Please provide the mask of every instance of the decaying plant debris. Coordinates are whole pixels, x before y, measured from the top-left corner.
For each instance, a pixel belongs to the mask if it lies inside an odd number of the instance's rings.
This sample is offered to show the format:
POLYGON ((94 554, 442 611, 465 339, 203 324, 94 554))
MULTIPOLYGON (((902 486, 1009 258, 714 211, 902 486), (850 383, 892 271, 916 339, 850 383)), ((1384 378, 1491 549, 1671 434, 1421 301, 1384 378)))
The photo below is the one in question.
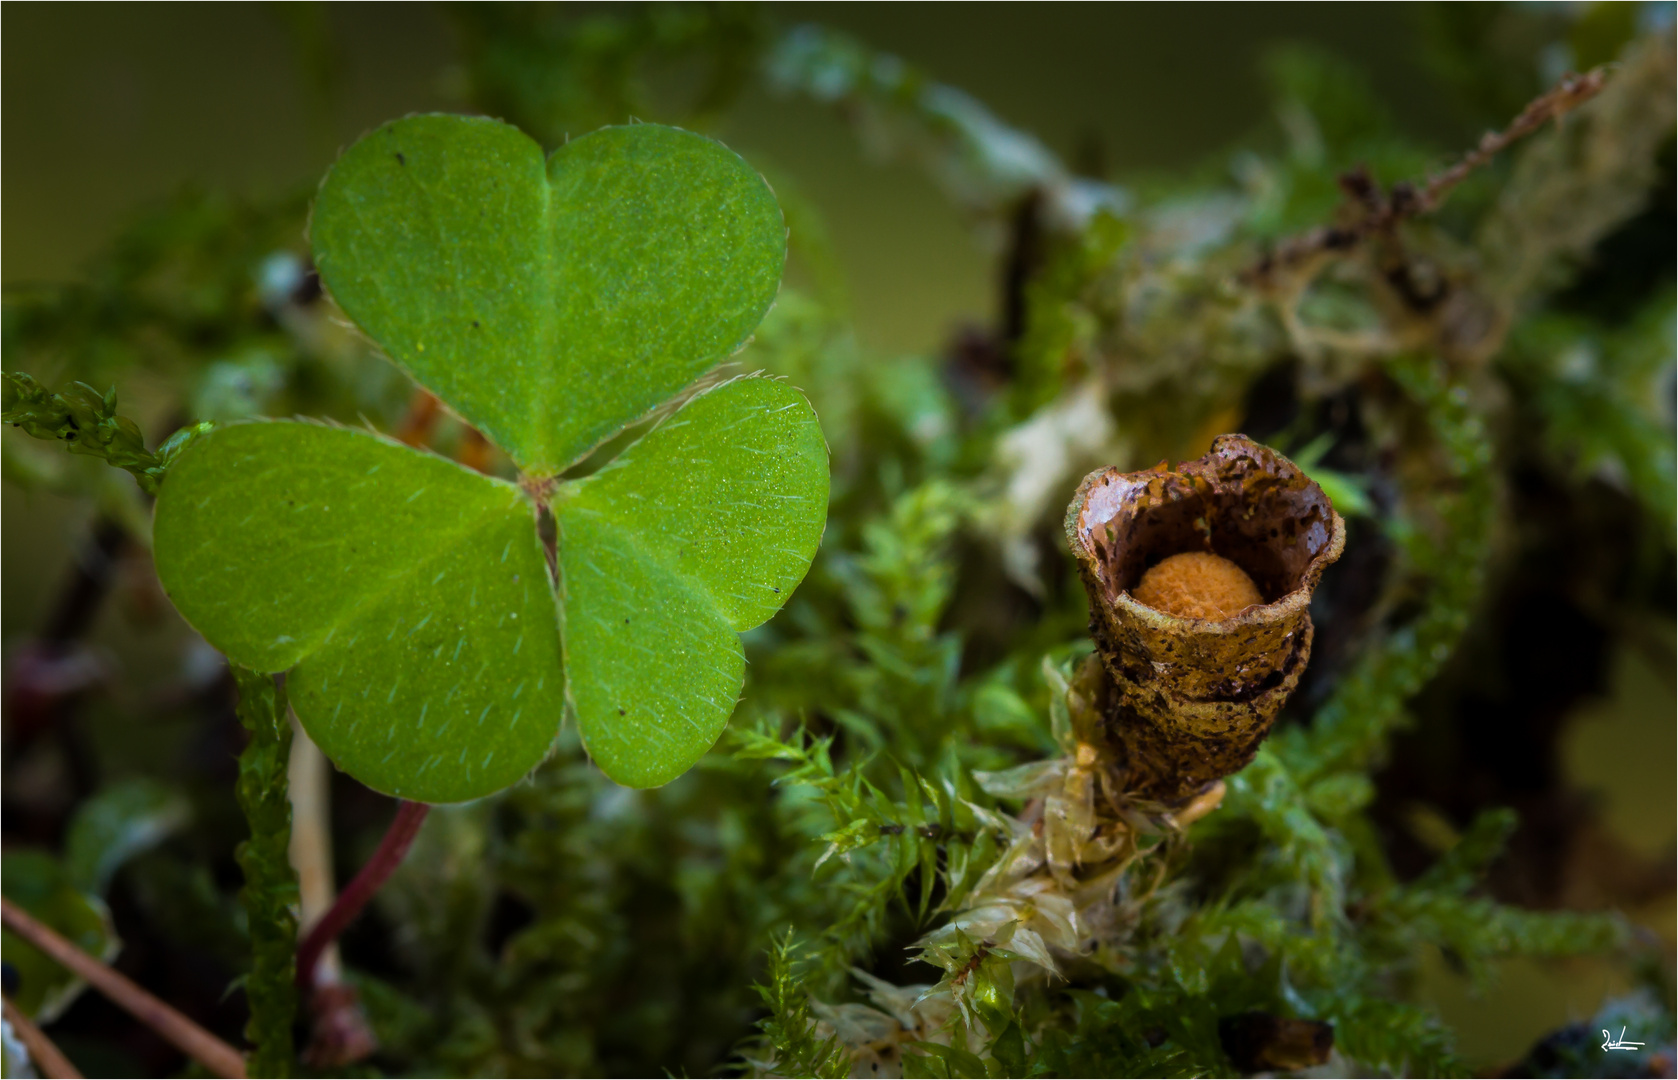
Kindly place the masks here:
MULTIPOLYGON (((918 940, 919 957, 944 969, 940 982, 896 989, 858 972, 868 1003, 814 1008, 815 1032, 835 1041, 805 1046, 791 1073, 830 1062, 835 1074, 888 1075, 905 1041, 955 1074, 978 1068, 976 1054, 1010 1067, 1013 1039, 1035 1037, 1035 1059, 1052 1071, 1122 1046, 1130 1069, 1186 1067, 1185 1043, 1216 1044, 1201 1067, 1298 1068, 1334 1056, 1370 1064, 1386 1053, 1360 1019, 1385 1009, 1372 963, 1394 940, 1380 927, 1459 871, 1440 868, 1410 886, 1376 886, 1341 923, 1366 847, 1356 822, 1370 794, 1355 770, 1376 758, 1402 701, 1448 656, 1480 583, 1497 493, 1486 481, 1488 429, 1468 402, 1487 392, 1485 368, 1552 271, 1511 270, 1509 233, 1534 232, 1517 244, 1541 263, 1579 253, 1583 231, 1548 214, 1556 192, 1591 190, 1590 226, 1598 237, 1634 211, 1622 192, 1643 190, 1655 141, 1671 130, 1670 88, 1672 44, 1648 40, 1630 49, 1621 67, 1563 83, 1436 184, 1387 191, 1360 168, 1341 176, 1348 243, 1327 227, 1250 262, 1238 200, 1147 206, 1115 223, 1096 215, 1048 258, 1016 356, 1016 392, 1039 411, 997 445, 1001 507, 987 518, 1017 579, 1041 591, 1043 558, 1031 549, 1044 512, 1039 495, 1104 457, 1122 464, 1091 474, 1074 499, 1067 527, 1091 601, 1097 655, 1049 676, 1061 756, 975 778, 985 793, 1020 806, 998 823, 968 810, 1008 839, 1003 855, 969 888, 951 865, 944 925, 918 940), (1135 753, 1122 734, 1138 726, 1112 723, 1116 684, 1141 699, 1163 682, 1148 668, 1197 624, 1152 612, 1125 595, 1150 558, 1206 543, 1189 513, 1169 541, 1138 544, 1129 566, 1113 567, 1098 489, 1138 463, 1139 453, 1177 450, 1165 432, 1227 428, 1239 413, 1226 388, 1285 356, 1310 397, 1355 396, 1368 440, 1390 455, 1396 489, 1381 493, 1425 522, 1397 556, 1410 573, 1432 576, 1427 616, 1406 624, 1378 606, 1351 627, 1338 614, 1336 634, 1358 633, 1376 654, 1348 671, 1343 641, 1329 660, 1340 683, 1308 730, 1290 729, 1274 750, 1249 742, 1135 753), (1251 978, 1257 958, 1292 971, 1281 983, 1327 985, 1363 970, 1375 981, 1290 1005, 1304 1051, 1254 1047, 1256 997, 1234 990, 1221 1017, 1196 1012, 1198 995, 1251 978), (1445 193, 1520 135, 1532 137, 1481 225, 1482 256, 1406 219, 1439 209, 1445 193), (1233 882, 1214 861, 1240 842, 1279 845, 1249 872, 1275 885, 1235 889, 1210 909, 1200 907, 1212 881, 1233 882), (1056 1023, 1034 1027, 1020 1000, 1055 1000, 1058 986, 1078 1000, 1056 1023), (1073 987, 1094 985, 1127 987, 1118 1000, 1078 998, 1073 987), (1120 762, 1141 763, 1131 791, 1120 762), (1192 821, 1203 853, 1184 843, 1192 821), (1227 786, 1213 781, 1252 760, 1227 786), (1532 160, 1556 170, 1540 182, 1532 160)), ((1293 616, 1306 626, 1309 586, 1342 548, 1341 522, 1324 500, 1316 504, 1319 566, 1291 568, 1303 588, 1293 616)), ((1446 905, 1476 921, 1459 942, 1498 924, 1538 945, 1542 924, 1467 898, 1446 905)), ((1400 1007, 1382 1022, 1414 1043, 1383 1060, 1418 1069, 1427 1022, 1400 1007)), ((1488 816, 1453 854, 1471 860, 1509 826, 1488 816)), ((1278 700, 1294 687, 1284 622, 1265 645, 1279 657, 1278 700)), ((1249 565, 1267 600, 1280 596, 1279 576, 1249 565)))

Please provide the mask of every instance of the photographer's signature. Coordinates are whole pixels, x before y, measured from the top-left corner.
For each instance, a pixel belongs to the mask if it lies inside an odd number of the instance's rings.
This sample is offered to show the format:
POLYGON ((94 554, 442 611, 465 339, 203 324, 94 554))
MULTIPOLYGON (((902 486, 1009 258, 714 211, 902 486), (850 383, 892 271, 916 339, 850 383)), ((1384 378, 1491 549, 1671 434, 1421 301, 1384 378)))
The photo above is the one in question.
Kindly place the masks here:
POLYGON ((1645 1043, 1639 1042, 1629 1042, 1624 1040, 1626 1027, 1622 1027, 1619 1037, 1613 1037, 1608 1029, 1601 1029, 1604 1040, 1602 1047, 1603 1051, 1614 1050, 1631 1050, 1642 1047, 1645 1043))

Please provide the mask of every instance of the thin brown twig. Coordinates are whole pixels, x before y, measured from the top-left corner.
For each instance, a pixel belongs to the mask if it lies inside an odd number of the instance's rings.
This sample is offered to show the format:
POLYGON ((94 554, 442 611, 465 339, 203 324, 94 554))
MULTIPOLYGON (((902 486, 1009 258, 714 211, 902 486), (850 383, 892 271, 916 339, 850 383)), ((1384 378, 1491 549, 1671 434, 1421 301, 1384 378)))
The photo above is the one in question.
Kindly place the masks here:
POLYGON ((5 1019, 27 1050, 31 1060, 42 1076, 56 1080, 81 1080, 82 1075, 50 1038, 8 998, 0 998, 5 1019))
POLYGON ((0 920, 5 928, 15 933, 112 1000, 216 1076, 241 1080, 246 1077, 244 1060, 238 1051, 106 964, 86 953, 4 897, 0 897, 0 920))
POLYGON ((1603 64, 1582 75, 1569 73, 1548 91, 1532 101, 1502 132, 1487 132, 1477 146, 1451 167, 1431 177, 1419 195, 1417 212, 1430 212, 1438 207, 1453 189, 1471 173, 1513 143, 1536 131, 1548 122, 1559 119, 1600 92, 1606 84, 1610 68, 1603 64))
POLYGON ((1438 210, 1457 185, 1503 150, 1596 96, 1605 85, 1611 68, 1604 64, 1582 75, 1569 74, 1529 104, 1504 130, 1487 132, 1472 151, 1421 185, 1401 180, 1385 195, 1361 165, 1338 178, 1357 217, 1349 224, 1318 227, 1284 240, 1241 276, 1251 284, 1268 285, 1279 270, 1297 270, 1321 259, 1350 251, 1372 235, 1390 232, 1399 222, 1438 210))

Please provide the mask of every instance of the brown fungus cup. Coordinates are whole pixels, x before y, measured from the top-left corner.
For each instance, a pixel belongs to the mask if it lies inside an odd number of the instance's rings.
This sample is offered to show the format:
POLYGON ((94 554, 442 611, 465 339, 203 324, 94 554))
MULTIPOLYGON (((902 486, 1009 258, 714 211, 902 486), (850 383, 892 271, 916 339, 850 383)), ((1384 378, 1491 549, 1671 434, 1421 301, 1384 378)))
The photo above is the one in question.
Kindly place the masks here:
POLYGON ((1092 605, 1091 631, 1113 685, 1105 696, 1106 732, 1127 793, 1169 805, 1193 797, 1213 782, 1248 765, 1306 666, 1312 642, 1309 600, 1325 568, 1342 554, 1345 526, 1321 488, 1284 456, 1239 434, 1216 438, 1208 454, 1195 461, 1125 474, 1111 468, 1092 473, 1082 482, 1068 512, 1066 531, 1092 605), (1189 617, 1151 608, 1133 596, 1149 570, 1174 555, 1209 552, 1245 572, 1261 601, 1218 619, 1189 617))

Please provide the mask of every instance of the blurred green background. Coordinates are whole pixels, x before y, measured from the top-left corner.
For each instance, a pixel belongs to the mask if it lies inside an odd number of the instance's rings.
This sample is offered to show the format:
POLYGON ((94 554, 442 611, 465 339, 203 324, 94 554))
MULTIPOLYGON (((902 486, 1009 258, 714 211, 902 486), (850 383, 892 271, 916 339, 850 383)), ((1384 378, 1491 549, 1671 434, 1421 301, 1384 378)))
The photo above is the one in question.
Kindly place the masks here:
MULTIPOLYGON (((311 74, 311 17, 287 5, 92 5, 7 7, 3 45, 4 283, 64 279, 137 208, 187 183, 272 194, 318 178, 337 151, 366 130, 397 115, 456 106, 447 71, 458 52, 450 24, 438 7, 413 4, 334 4, 326 14, 335 74, 324 88, 311 74)), ((778 4, 771 11, 782 25, 813 21, 847 31, 979 97, 1005 121, 1036 135, 1068 161, 1098 159, 1116 176, 1189 167, 1253 128, 1269 109, 1257 62, 1266 48, 1280 41, 1314 42, 1360 65, 1408 127, 1447 147, 1467 135, 1425 76, 1414 49, 1415 29, 1403 5, 1092 5, 1054 4, 920 5, 778 4)), ((754 84, 717 133, 732 145, 787 172, 822 210, 847 270, 863 339, 889 350, 931 350, 956 321, 990 310, 992 265, 952 206, 908 166, 871 164, 834 113, 807 100, 776 99, 754 84)))

